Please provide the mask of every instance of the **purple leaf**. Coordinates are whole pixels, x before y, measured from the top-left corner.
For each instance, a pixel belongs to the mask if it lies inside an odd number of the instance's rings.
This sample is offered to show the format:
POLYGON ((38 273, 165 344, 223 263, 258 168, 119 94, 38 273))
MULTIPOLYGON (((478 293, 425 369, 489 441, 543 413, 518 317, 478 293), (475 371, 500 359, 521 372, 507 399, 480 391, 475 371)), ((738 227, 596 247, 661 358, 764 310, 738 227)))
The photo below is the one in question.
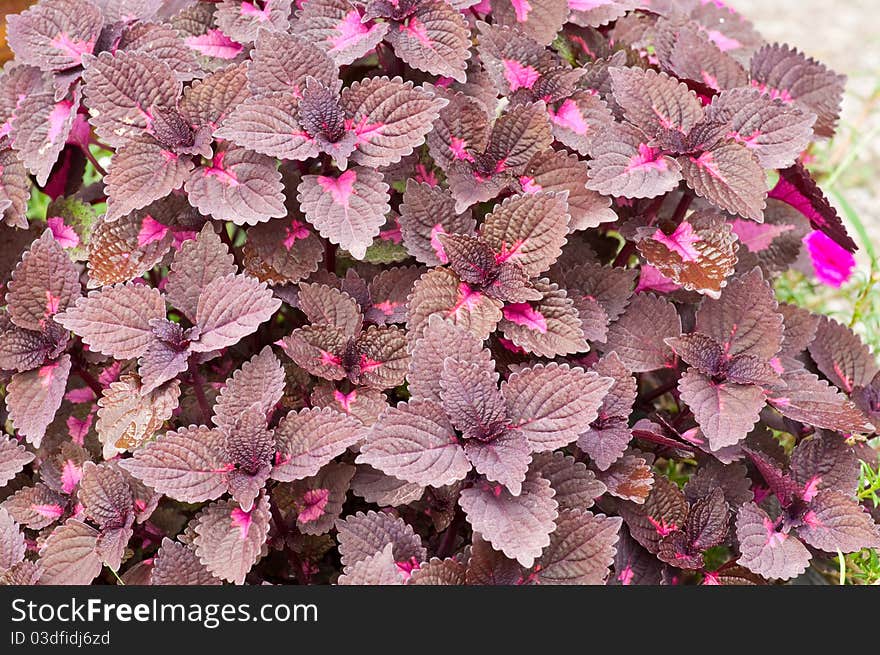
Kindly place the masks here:
POLYGON ((282 482, 289 482, 315 475, 321 467, 364 438, 364 430, 359 421, 342 413, 329 409, 312 408, 290 413, 282 419, 275 430, 276 446, 280 460, 273 469, 271 477, 282 482))
POLYGON ((809 564, 810 554, 804 545, 792 534, 778 531, 774 523, 766 513, 754 503, 748 503, 739 510, 736 521, 736 534, 741 554, 737 561, 751 571, 763 577, 787 580, 802 574, 809 564))
POLYGON ((459 502, 474 530, 509 557, 515 559, 523 566, 530 567, 551 541, 551 534, 555 528, 555 521, 558 515, 556 502, 549 481, 533 473, 524 481, 521 493, 514 497, 507 489, 493 486, 484 482, 462 491, 459 502))
POLYGON ((77 300, 76 304, 55 317, 58 323, 82 337, 92 350, 120 359, 136 358, 144 354, 153 338, 149 321, 165 318, 165 303, 159 291, 144 285, 128 283, 90 292, 88 296, 77 300))
POLYGON ((257 330, 260 324, 268 320, 280 307, 281 301, 275 298, 265 284, 247 276, 231 274, 215 278, 206 285, 199 297, 196 313, 196 323, 200 331, 199 339, 190 346, 194 352, 206 352, 234 345, 241 339, 257 330))
POLYGON ((194 543, 199 560, 216 577, 237 584, 243 584, 248 571, 259 560, 262 547, 268 535, 270 522, 269 501, 264 494, 250 511, 244 512, 235 501, 216 501, 202 510, 196 518, 194 543))
POLYGON ((363 259, 369 246, 385 221, 385 216, 390 210, 388 191, 389 187, 384 181, 380 172, 357 166, 350 169, 338 176, 306 175, 298 187, 298 199, 307 218, 324 237, 346 249, 357 259, 363 259))

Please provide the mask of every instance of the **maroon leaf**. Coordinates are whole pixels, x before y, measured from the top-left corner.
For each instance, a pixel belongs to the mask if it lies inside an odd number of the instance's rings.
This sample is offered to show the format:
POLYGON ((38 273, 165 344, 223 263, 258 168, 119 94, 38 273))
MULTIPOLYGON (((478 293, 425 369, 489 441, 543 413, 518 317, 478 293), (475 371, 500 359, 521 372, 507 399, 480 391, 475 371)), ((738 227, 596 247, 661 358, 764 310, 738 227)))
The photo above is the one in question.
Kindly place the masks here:
POLYGON ((165 537, 155 558, 150 578, 150 585, 190 585, 197 586, 222 584, 220 580, 212 576, 198 558, 194 550, 180 543, 165 537))
POLYGON ((7 483, 15 477, 23 467, 34 459, 34 454, 26 451, 23 445, 14 440, 4 436, 0 441, 0 487, 5 487, 7 483))
POLYGON ((523 566, 530 567, 550 543, 550 536, 554 529, 558 506, 553 496, 549 481, 533 473, 524 480, 522 491, 518 496, 514 496, 506 489, 493 487, 485 482, 463 490, 459 501, 473 529, 509 557, 515 559, 523 566))
POLYGON ((814 114, 803 111, 776 98, 764 94, 758 89, 740 88, 727 91, 715 97, 707 110, 706 121, 723 124, 727 131, 723 136, 744 145, 753 152, 763 168, 784 168, 792 166, 811 140, 814 114))
POLYGON ((18 61, 49 71, 60 71, 76 67, 83 63, 83 55, 92 53, 104 22, 101 11, 93 4, 84 0, 45 0, 19 15, 11 15, 8 20, 8 44, 15 54, 18 61))
POLYGON ((183 118, 193 127, 212 132, 232 111, 249 97, 248 78, 248 63, 240 63, 222 68, 203 79, 195 81, 192 85, 186 88, 180 104, 180 111, 183 118))
POLYGON ((215 16, 218 27, 231 37, 243 43, 254 41, 260 29, 281 32, 287 31, 289 26, 289 17, 291 12, 292 0, 266 0, 259 5, 247 0, 222 0, 219 4, 215 16))
POLYGON ((10 515, 4 508, 0 507, 0 571, 5 572, 13 567, 24 559, 26 551, 26 544, 24 534, 20 529, 18 525, 10 515))
POLYGON ((786 580, 802 574, 809 564, 810 554, 804 545, 792 534, 779 531, 767 514, 754 503, 748 503, 738 511, 736 523, 736 533, 741 555, 737 561, 751 571, 765 577, 786 580))
POLYGON ((408 388, 412 398, 432 400, 440 403, 441 395, 440 381, 446 357, 453 357, 459 361, 478 365, 482 369, 490 369, 494 367, 489 350, 483 347, 482 341, 467 330, 454 324, 438 315, 432 315, 428 321, 422 337, 416 341, 412 349, 412 357, 408 378, 408 388))
POLYGON ((120 461, 120 467, 155 490, 183 502, 201 502, 217 498, 226 491, 225 469, 222 459, 222 436, 217 432, 204 427, 192 426, 165 433, 157 439, 136 450, 133 457, 120 461))
POLYGON ((439 487, 463 479, 471 467, 442 408, 431 400, 416 400, 389 409, 373 427, 367 436, 357 461, 369 464, 395 477, 418 484, 439 487))
POLYGON ((603 194, 632 198, 651 198, 662 195, 676 188, 682 176, 682 168, 678 161, 649 146, 648 139, 637 129, 628 124, 612 123, 605 130, 592 149, 590 165, 590 179, 587 188, 603 194))
POLYGON ((785 416, 793 420, 817 427, 848 433, 870 433, 874 431, 871 424, 856 406, 841 393, 813 374, 803 369, 785 372, 782 378, 785 387, 770 391, 767 402, 785 416))
POLYGON ((80 297, 81 291, 78 272, 68 256, 53 236, 51 230, 46 230, 40 238, 32 243, 13 272, 6 296, 10 320, 19 327, 42 332, 52 316, 64 311, 80 297))
POLYGON ((88 296, 77 300, 76 304, 56 316, 56 321, 67 329, 79 335, 92 350, 120 359, 136 358, 144 354, 153 338, 150 325, 151 320, 165 318, 165 303, 159 291, 146 286, 129 283, 124 285, 117 285, 98 291, 90 292, 88 296))
POLYGON ((290 413, 282 419, 275 430, 276 446, 280 460, 272 471, 271 478, 284 482, 289 482, 315 475, 321 467, 361 440, 364 436, 363 428, 359 421, 345 414, 329 409, 312 408, 290 413))
POLYGON ((689 156, 680 158, 683 176, 688 185, 699 196, 721 209, 759 222, 763 221, 763 214, 767 194, 763 169, 746 146, 735 143, 722 143, 696 156, 689 156))
POLYGON ((209 283, 216 278, 226 276, 236 272, 233 258, 209 222, 193 240, 186 241, 175 256, 169 273, 165 290, 168 301, 171 305, 180 310, 191 320, 195 321, 199 298, 209 283))
POLYGON ((786 45, 768 44, 755 53, 751 61, 751 83, 763 93, 787 103, 792 103, 816 114, 818 118, 814 129, 817 136, 824 137, 833 137, 839 115, 845 81, 845 77, 834 73, 821 64, 786 45))
POLYGON ((559 513, 556 530, 551 534, 550 544, 545 548, 537 562, 535 576, 537 584, 567 584, 592 585, 604 584, 616 552, 615 547, 622 521, 619 517, 609 518, 601 514, 595 515, 589 512, 576 510, 566 510, 559 513))
POLYGON ((819 321, 815 338, 809 346, 809 352, 821 372, 839 388, 851 395, 855 386, 867 387, 880 368, 870 350, 852 330, 832 319, 823 316, 819 321))
POLYGON ((512 427, 517 429, 526 437, 532 450, 538 452, 554 450, 569 444, 585 431, 596 417, 603 398, 613 383, 612 379, 564 365, 549 364, 536 366, 514 373, 501 387, 512 427))
POLYGON ((390 211, 388 188, 380 172, 357 166, 350 169, 338 176, 309 175, 304 176, 298 188, 298 199, 307 218, 324 237, 348 250, 356 259, 363 259, 369 246, 385 221, 386 214, 390 211))
POLYGON ((0 210, 5 224, 11 227, 27 228, 27 208, 30 195, 30 181, 27 170, 14 151, 7 148, 0 150, 0 210))
POLYGON ((11 123, 13 146, 21 158, 22 163, 32 172, 41 186, 45 186, 51 172, 67 140, 76 118, 81 95, 78 91, 74 92, 73 97, 56 101, 54 90, 46 84, 44 90, 29 92, 26 97, 18 102, 11 123))
POLYGON ((49 425, 53 420, 63 398, 71 366, 70 356, 66 354, 58 359, 34 370, 15 374, 7 386, 6 407, 14 427, 19 434, 38 447, 49 425))
POLYGON ((543 294, 539 301, 530 302, 509 303, 502 308, 503 317, 498 327, 512 343, 528 352, 539 356, 550 357, 588 351, 589 347, 586 342, 582 319, 572 299, 568 298, 566 292, 546 278, 540 278, 533 283, 534 289, 543 294))
POLYGON ((438 187, 418 182, 410 178, 407 182, 400 210, 400 224, 403 243, 409 253, 422 263, 435 266, 448 263, 448 258, 438 237, 442 234, 472 234, 476 225, 469 209, 459 214, 455 209, 455 201, 449 192, 438 187))
POLYGON ((693 92, 689 91, 686 85, 663 73, 658 73, 651 69, 644 70, 639 68, 610 68, 614 97, 622 109, 626 119, 650 136, 656 136, 667 131, 676 131, 686 136, 702 117, 703 113, 701 103, 693 92))
POLYGON ((120 51, 114 54, 104 52, 89 62, 84 74, 86 103, 90 110, 90 120, 100 138, 110 146, 119 147, 150 128, 153 120, 151 112, 153 107, 174 108, 181 93, 181 84, 167 64, 147 54, 120 51))
POLYGON ((40 583, 47 585, 89 585, 101 571, 102 563, 95 551, 99 532, 80 520, 69 519, 66 523, 56 528, 48 537, 40 550, 39 564, 42 568, 40 583))
POLYGON ((400 585, 404 584, 403 574, 394 559, 393 552, 394 547, 393 543, 388 543, 377 553, 358 561, 347 569, 338 579, 338 585, 362 585, 377 586, 400 585))
POLYGON ((615 351, 624 365, 633 372, 643 372, 674 366, 675 356, 670 347, 665 343, 665 339, 678 336, 681 332, 681 320, 672 304, 664 299, 650 294, 637 294, 619 320, 610 327, 603 352, 615 351))
POLYGON ((301 97, 307 77, 311 77, 325 86, 331 88, 339 84, 337 67, 332 58, 313 42, 305 39, 298 35, 274 31, 264 31, 259 34, 252 55, 252 60, 247 72, 248 79, 252 93, 264 95, 280 93, 286 93, 301 97))
POLYGON ((237 584, 243 584, 246 575, 260 557, 261 549, 267 538, 270 523, 269 500, 264 494, 249 512, 244 512, 235 501, 216 501, 202 510, 196 518, 194 543, 199 560, 216 577, 237 584))
POLYGON ((856 552, 864 548, 880 548, 880 531, 869 513, 846 494, 832 489, 827 489, 818 492, 808 511, 803 518, 804 524, 798 528, 798 535, 810 546, 829 552, 841 551, 845 553, 856 552))
POLYGON ((734 445, 742 441, 753 428, 766 401, 765 395, 760 387, 729 382, 717 382, 691 368, 680 378, 679 389, 682 399, 691 409, 712 450, 734 445))
POLYGON ((236 147, 231 147, 215 154, 210 166, 195 169, 184 185, 190 202, 203 215, 221 219, 228 219, 239 225, 250 225, 267 221, 271 218, 285 216, 287 212, 284 206, 281 178, 274 161, 268 157, 236 147))
POLYGON ((566 21, 568 14, 568 3, 564 0, 531 0, 531 2, 524 0, 502 0, 493 6, 493 18, 503 25, 514 26, 543 44, 549 44, 566 21))
POLYGON ((298 100, 292 96, 276 94, 264 97, 250 98, 233 110, 223 123, 222 127, 215 132, 217 137, 227 139, 238 145, 268 156, 289 160, 304 160, 318 156, 322 149, 316 141, 302 126, 298 100))
POLYGON ((587 166, 574 155, 555 150, 550 150, 534 156, 519 179, 520 184, 525 193, 546 192, 568 192, 568 210, 570 214, 569 231, 583 230, 617 220, 615 212, 610 208, 611 200, 586 188, 589 177, 587 166))
POLYGON ((446 99, 434 96, 422 88, 414 88, 411 82, 404 82, 399 78, 376 77, 357 82, 343 90, 340 103, 348 116, 357 137, 357 148, 350 158, 356 163, 366 167, 380 167, 397 162, 424 142, 425 136, 437 119, 440 111, 446 104, 446 99))
POLYGON ((655 476, 653 488, 642 506, 631 503, 622 503, 619 509, 630 530, 633 538, 651 553, 657 553, 661 539, 673 531, 683 527, 687 516, 688 507, 683 495, 676 485, 663 476, 655 476))
POLYGON ((730 281, 723 291, 719 299, 704 299, 697 312, 695 330, 714 339, 727 356, 750 355, 767 362, 778 353, 782 342, 782 316, 777 313, 777 302, 770 286, 764 279, 759 269, 754 269, 746 275, 730 281))
POLYGON ((384 37, 388 30, 388 23, 362 22, 362 12, 344 0, 317 0, 305 4, 297 14, 297 19, 294 24, 294 32, 300 35, 306 40, 319 45, 331 55, 338 65, 350 64, 373 49, 384 37))
POLYGON ((431 2, 421 4, 406 20, 390 27, 386 38, 399 58, 414 68, 436 75, 450 77, 462 83, 466 81, 465 71, 471 43, 468 23, 462 14, 445 2, 431 2))
POLYGON ((468 330, 481 339, 485 339, 494 329, 501 317, 500 302, 473 290, 467 285, 461 282, 453 272, 445 268, 435 268, 424 274, 415 284, 407 304, 408 322, 408 334, 411 340, 419 338, 427 327, 429 317, 436 314, 468 330))
POLYGON ((546 270, 558 258, 568 230, 569 217, 566 194, 538 192, 534 194, 519 195, 504 200, 492 213, 487 216, 480 229, 480 234, 496 253, 496 261, 518 263, 529 278, 546 270))
POLYGON ((108 203, 108 210, 105 220, 113 221, 166 196, 182 186, 189 176, 193 168, 192 162, 187 158, 183 158, 151 139, 144 138, 136 140, 118 149, 111 162, 111 168, 105 180, 108 203))
POLYGON ((233 345, 245 336, 255 331, 259 325, 269 319, 281 305, 281 301, 275 298, 265 284, 247 276, 231 274, 223 277, 217 277, 206 285, 199 297, 196 313, 196 322, 200 331, 200 335, 197 341, 191 344, 191 349, 196 352, 207 352, 233 345))
POLYGON ((382 512, 370 511, 366 513, 358 512, 337 522, 339 549, 342 563, 347 570, 362 561, 385 549, 388 544, 392 545, 392 562, 423 562, 426 558, 426 553, 420 538, 408 524, 398 517, 382 512))
POLYGON ((591 507, 596 499, 600 497, 606 490, 605 485, 596 479, 595 473, 586 468, 585 464, 576 460, 571 456, 567 456, 560 452, 546 452, 534 454, 531 468, 542 477, 550 481, 551 486, 555 492, 554 498, 558 504, 560 510, 581 510, 591 507))

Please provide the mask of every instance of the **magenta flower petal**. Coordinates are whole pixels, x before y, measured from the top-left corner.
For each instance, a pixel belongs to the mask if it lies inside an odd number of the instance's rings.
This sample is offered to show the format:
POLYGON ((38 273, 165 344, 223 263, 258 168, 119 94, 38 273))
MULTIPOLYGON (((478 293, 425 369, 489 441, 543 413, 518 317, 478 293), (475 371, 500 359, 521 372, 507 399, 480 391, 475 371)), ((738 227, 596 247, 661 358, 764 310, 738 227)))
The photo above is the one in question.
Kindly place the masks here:
POLYGON ((840 246, 821 231, 813 231, 802 239, 808 250, 816 276, 824 284, 838 288, 851 277, 855 264, 855 260, 852 254, 840 246))

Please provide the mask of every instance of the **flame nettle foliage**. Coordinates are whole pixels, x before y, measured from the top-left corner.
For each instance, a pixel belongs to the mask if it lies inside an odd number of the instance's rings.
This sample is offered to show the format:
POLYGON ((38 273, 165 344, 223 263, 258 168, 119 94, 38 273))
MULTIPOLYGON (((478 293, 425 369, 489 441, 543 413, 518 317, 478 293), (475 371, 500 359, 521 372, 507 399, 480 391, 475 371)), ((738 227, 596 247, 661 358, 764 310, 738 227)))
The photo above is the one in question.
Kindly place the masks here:
POLYGON ((760 584, 793 578, 834 556, 880 545, 876 510, 857 501, 860 464, 878 465, 867 439, 880 429, 880 365, 849 327, 775 300, 772 283, 809 246, 827 278, 848 274, 855 244, 800 158, 812 142, 834 135, 844 81, 788 45, 766 44, 746 20, 714 1, 456 0, 42 0, 7 23, 14 58, 0 77, 0 277, 6 305, 0 314, 0 581, 25 584, 206 584, 760 584))

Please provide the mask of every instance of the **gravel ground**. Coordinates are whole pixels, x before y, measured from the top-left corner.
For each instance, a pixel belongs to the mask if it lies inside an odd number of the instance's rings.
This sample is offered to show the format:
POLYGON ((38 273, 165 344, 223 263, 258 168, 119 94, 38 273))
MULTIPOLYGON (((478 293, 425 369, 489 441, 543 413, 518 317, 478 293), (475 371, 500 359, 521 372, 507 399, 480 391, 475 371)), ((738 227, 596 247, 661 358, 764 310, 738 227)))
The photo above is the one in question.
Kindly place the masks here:
POLYGON ((880 133, 874 132, 874 137, 866 140, 873 130, 880 129, 880 5, 877 0, 845 0, 838 2, 823 0, 728 0, 728 4, 750 19, 758 30, 769 40, 789 43, 848 77, 848 82, 839 134, 830 146, 829 159, 832 167, 844 157, 854 143, 862 143, 862 152, 837 185, 857 212, 873 237, 875 245, 880 247, 880 183, 876 180, 880 173, 880 133))

